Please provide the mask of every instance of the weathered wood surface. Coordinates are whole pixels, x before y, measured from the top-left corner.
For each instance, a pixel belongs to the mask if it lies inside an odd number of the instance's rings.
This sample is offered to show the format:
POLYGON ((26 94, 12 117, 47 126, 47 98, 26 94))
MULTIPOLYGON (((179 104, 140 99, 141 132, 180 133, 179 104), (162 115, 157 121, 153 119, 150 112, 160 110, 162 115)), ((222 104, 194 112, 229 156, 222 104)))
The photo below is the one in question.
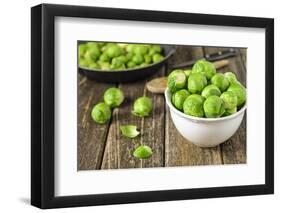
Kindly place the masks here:
MULTIPOLYGON (((169 111, 165 103, 164 96, 159 94, 153 94, 146 90, 145 83, 149 80, 156 77, 168 75, 174 65, 193 59, 200 58, 207 54, 213 53, 224 49, 222 48, 187 47, 178 47, 176 53, 169 61, 168 65, 161 70, 154 76, 149 79, 127 84, 112 85, 100 83, 90 80, 83 76, 79 76, 78 119, 78 170, 109 169, 134 168, 157 167, 163 167, 199 165, 229 164, 246 163, 246 120, 245 117, 239 129, 233 137, 228 141, 219 146, 212 148, 201 148, 196 146, 189 142, 180 135, 176 129, 171 119, 169 111), (114 109, 111 121, 105 125, 99 125, 92 121, 90 114, 93 106, 103 99, 102 94, 110 86, 117 86, 123 90, 126 98, 125 102, 119 108, 114 109), (151 97, 154 105, 152 114, 148 117, 144 118, 140 118, 131 114, 133 102, 137 98, 144 95, 151 97), (151 147, 154 153, 151 158, 143 160, 135 159, 132 155, 133 150, 140 145, 147 145, 151 147), (128 139, 121 135, 120 130, 120 125, 133 124, 137 126, 141 133, 136 139, 128 139)), ((240 50, 239 55, 230 59, 229 66, 217 71, 222 72, 230 70, 236 73, 240 81, 245 85, 246 79, 246 54, 245 50, 240 50)))

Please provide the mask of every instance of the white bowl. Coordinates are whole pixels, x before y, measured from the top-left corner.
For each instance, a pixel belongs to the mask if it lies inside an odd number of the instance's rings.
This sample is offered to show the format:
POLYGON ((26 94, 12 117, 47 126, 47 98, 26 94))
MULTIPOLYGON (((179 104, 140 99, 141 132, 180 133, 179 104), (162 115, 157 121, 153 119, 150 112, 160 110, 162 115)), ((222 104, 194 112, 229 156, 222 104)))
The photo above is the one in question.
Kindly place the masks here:
POLYGON ((216 146, 229 139, 238 129, 243 119, 244 114, 246 109, 246 104, 236 113, 229 116, 218 118, 200 118, 192 116, 187 115, 176 109, 171 102, 171 93, 167 88, 165 91, 165 96, 166 102, 170 110, 170 113, 174 124, 179 133, 190 142, 198 146, 203 147, 212 147, 216 146))

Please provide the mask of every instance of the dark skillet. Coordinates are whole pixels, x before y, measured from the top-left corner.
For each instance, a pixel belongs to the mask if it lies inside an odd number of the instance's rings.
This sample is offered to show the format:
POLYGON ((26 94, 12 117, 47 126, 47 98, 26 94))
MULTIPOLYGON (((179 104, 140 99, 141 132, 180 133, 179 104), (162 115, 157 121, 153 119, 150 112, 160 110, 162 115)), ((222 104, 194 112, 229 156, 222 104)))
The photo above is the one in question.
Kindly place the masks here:
POLYGON ((163 50, 164 58, 163 60, 157 63, 151 64, 145 67, 135 68, 123 70, 113 71, 107 71, 94 69, 84 68, 78 67, 80 73, 83 74, 91 79, 92 79, 103 82, 110 83, 120 83, 137 81, 143 79, 152 75, 156 73, 167 61, 174 53, 176 48, 174 47, 176 46, 164 45, 160 45, 163 50))

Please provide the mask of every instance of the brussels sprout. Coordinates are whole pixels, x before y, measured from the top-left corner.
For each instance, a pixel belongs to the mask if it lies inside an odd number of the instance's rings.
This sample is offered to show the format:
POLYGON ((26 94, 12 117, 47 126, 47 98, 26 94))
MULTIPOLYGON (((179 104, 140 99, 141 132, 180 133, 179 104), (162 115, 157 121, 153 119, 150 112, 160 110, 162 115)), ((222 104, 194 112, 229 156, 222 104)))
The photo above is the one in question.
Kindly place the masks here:
POLYGON ((220 97, 223 101, 224 103, 224 107, 226 110, 230 110, 231 109, 236 108, 237 104, 237 97, 235 93, 231 91, 227 91, 223 93, 220 97))
POLYGON ((143 63, 138 66, 140 67, 144 67, 150 65, 147 63, 143 62, 143 63))
POLYGON ((102 124, 106 123, 111 117, 111 111, 110 107, 106 104, 102 102, 94 106, 91 112, 92 119, 97 122, 97 123, 102 124))
POLYGON ((123 52, 122 48, 116 44, 110 44, 112 45, 107 45, 105 52, 110 58, 114 58, 120 56, 123 52))
POLYGON ((99 58, 100 54, 100 51, 98 47, 97 46, 93 46, 93 47, 87 49, 87 50, 84 55, 84 58, 89 61, 95 61, 99 58))
POLYGON ((97 61, 100 63, 98 63, 102 71, 103 70, 110 70, 110 66, 111 66, 109 62, 103 62, 97 61))
POLYGON ((82 67, 88 67, 89 65, 89 64, 88 60, 81 58, 79 58, 79 66, 82 67))
POLYGON ((225 73, 224 74, 224 75, 227 79, 229 82, 230 83, 238 82, 237 81, 237 79, 235 74, 231 72, 227 72, 225 73))
POLYGON ((161 54, 157 53, 152 56, 153 63, 156 63, 163 60, 164 58, 161 54))
POLYGON ((221 93, 218 87, 214 85, 211 84, 211 85, 206 86, 203 90, 201 94, 203 97, 207 99, 209 96, 214 96, 212 95, 219 96, 221 95, 221 93))
POLYGON ((124 96, 123 91, 118 88, 113 88, 115 87, 111 88, 110 88, 105 91, 104 96, 104 101, 106 104, 112 108, 117 107, 124 101, 124 96))
POLYGON ((132 61, 136 64, 138 65, 144 62, 144 59, 142 55, 135 55, 132 57, 132 61))
POLYGON ((229 86, 229 82, 225 76, 221 73, 218 73, 214 75, 211 79, 211 83, 215 85, 219 88, 221 92, 224 92, 229 86))
POLYGON ((168 85, 169 90, 173 93, 177 91, 186 87, 186 76, 182 70, 178 69, 176 70, 174 70, 169 74, 168 79, 167 85, 168 85))
POLYGON ((85 44, 80 44, 78 50, 78 55, 79 57, 83 57, 87 49, 87 45, 85 44))
POLYGON ((200 72, 198 73, 203 73, 207 78, 209 81, 216 73, 216 69, 214 65, 210 62, 203 59, 202 60, 198 60, 193 66, 192 68, 192 72, 196 73, 200 72))
POLYGON ((188 79, 188 77, 189 77, 192 71, 193 70, 183 70, 183 71, 188 79))
POLYGON ((133 156, 139 159, 145 159, 151 157, 151 156, 153 153, 152 149, 148 146, 144 145, 137 147, 133 153, 133 156))
POLYGON ((221 116, 225 111, 223 102, 221 98, 217 96, 209 96, 204 103, 204 108, 205 116, 208 118, 217 118, 221 116))
POLYGON ((133 53, 136 55, 145 55, 148 51, 148 45, 135 45, 134 50, 133 48, 133 53))
POLYGON ((110 67, 111 69, 116 70, 125 69, 125 65, 123 61, 123 60, 118 57, 114 58, 113 57, 110 67))
POLYGON ((244 86, 238 82, 233 82, 235 83, 231 83, 227 91, 231 91, 231 92, 235 93, 235 94, 237 97, 237 107, 243 106, 242 105, 245 103, 246 99, 246 90, 244 86))
POLYGON ((237 107, 236 107, 232 109, 226 109, 223 115, 224 116, 228 116, 233 114, 237 112, 237 107))
POLYGON ((185 100, 190 94, 186 89, 181 89, 183 90, 180 90, 176 92, 172 95, 172 102, 175 107, 180 110, 184 109, 183 108, 183 104, 185 100))
POLYGON ((162 51, 161 47, 159 46, 161 45, 151 45, 149 51, 148 55, 149 54, 151 56, 152 56, 157 53, 161 53, 162 51))
POLYGON ((133 105, 133 109, 132 113, 137 116, 142 117, 148 116, 152 110, 153 108, 152 100, 150 98, 143 96, 144 97, 140 97, 136 100, 135 101, 133 105))
POLYGON ((133 53, 134 49, 136 45, 134 44, 128 44, 125 49, 127 49, 125 50, 129 53, 133 53))
POLYGON ((204 88, 207 84, 207 80, 204 74, 200 73, 191 73, 188 79, 188 88, 189 92, 194 93, 192 94, 196 93, 200 94, 204 88))
POLYGON ((149 62, 150 64, 152 60, 151 56, 147 55, 144 55, 144 59, 145 63, 149 64, 149 62))
POLYGON ((140 133, 141 132, 137 131, 137 127, 134 125, 121 125, 120 128, 122 135, 123 135, 129 138, 134 138, 140 134, 140 133))
POLYGON ((197 94, 193 94, 189 96, 188 96, 184 102, 183 105, 183 110, 185 114, 197 117, 202 117, 204 116, 204 112, 203 108, 204 98, 201 96, 197 94))
POLYGON ((91 69, 99 69, 100 67, 98 63, 92 62, 87 66, 91 69))
POLYGON ((99 58, 99 61, 105 62, 109 62, 110 60, 109 56, 107 54, 103 53, 102 53, 99 58))
POLYGON ((127 54, 126 52, 126 55, 127 61, 131 61, 132 57, 133 57, 133 53, 128 52, 127 54))
POLYGON ((129 61, 127 64, 128 69, 129 68, 132 68, 136 66, 136 63, 132 61, 129 61))

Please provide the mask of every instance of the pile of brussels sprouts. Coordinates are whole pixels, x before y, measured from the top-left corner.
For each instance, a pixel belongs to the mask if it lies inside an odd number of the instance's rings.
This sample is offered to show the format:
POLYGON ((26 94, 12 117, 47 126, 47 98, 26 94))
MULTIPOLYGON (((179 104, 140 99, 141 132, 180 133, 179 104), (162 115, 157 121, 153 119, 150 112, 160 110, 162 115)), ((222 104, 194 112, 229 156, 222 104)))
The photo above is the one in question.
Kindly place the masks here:
MULTIPOLYGON (((104 124, 110 120, 112 115, 112 109, 120 106, 124 100, 125 97, 123 92, 121 89, 112 87, 114 88, 108 88, 105 92, 103 96, 104 101, 98 103, 92 108, 91 115, 92 119, 99 124, 104 124)), ((134 101, 133 106, 132 114, 139 117, 144 117, 149 116, 153 108, 152 100, 149 97, 143 96, 138 98, 134 101)), ((129 125, 121 125, 120 130, 123 136, 132 139, 138 136, 140 133, 135 125, 127 124, 129 125)), ((133 151, 133 156, 139 159, 143 159, 148 158, 153 154, 152 150, 149 146, 143 145, 138 147, 133 151)))
POLYGON ((78 56, 79 66, 83 68, 95 69, 99 69, 103 71, 110 70, 123 70, 140 67, 144 67, 150 65, 148 64, 156 63, 164 59, 161 47, 158 45, 135 44, 117 43, 90 42, 89 42, 79 45, 78 52, 78 56))
POLYGON ((168 88, 172 94, 171 99, 172 104, 179 110, 188 115, 197 117, 216 118, 227 116, 236 113, 245 104, 246 98, 246 89, 237 79, 234 73, 230 72, 223 73, 216 73, 216 69, 214 65, 206 60, 201 59, 194 64, 191 70, 181 70, 179 69, 172 71, 168 77, 168 88))

